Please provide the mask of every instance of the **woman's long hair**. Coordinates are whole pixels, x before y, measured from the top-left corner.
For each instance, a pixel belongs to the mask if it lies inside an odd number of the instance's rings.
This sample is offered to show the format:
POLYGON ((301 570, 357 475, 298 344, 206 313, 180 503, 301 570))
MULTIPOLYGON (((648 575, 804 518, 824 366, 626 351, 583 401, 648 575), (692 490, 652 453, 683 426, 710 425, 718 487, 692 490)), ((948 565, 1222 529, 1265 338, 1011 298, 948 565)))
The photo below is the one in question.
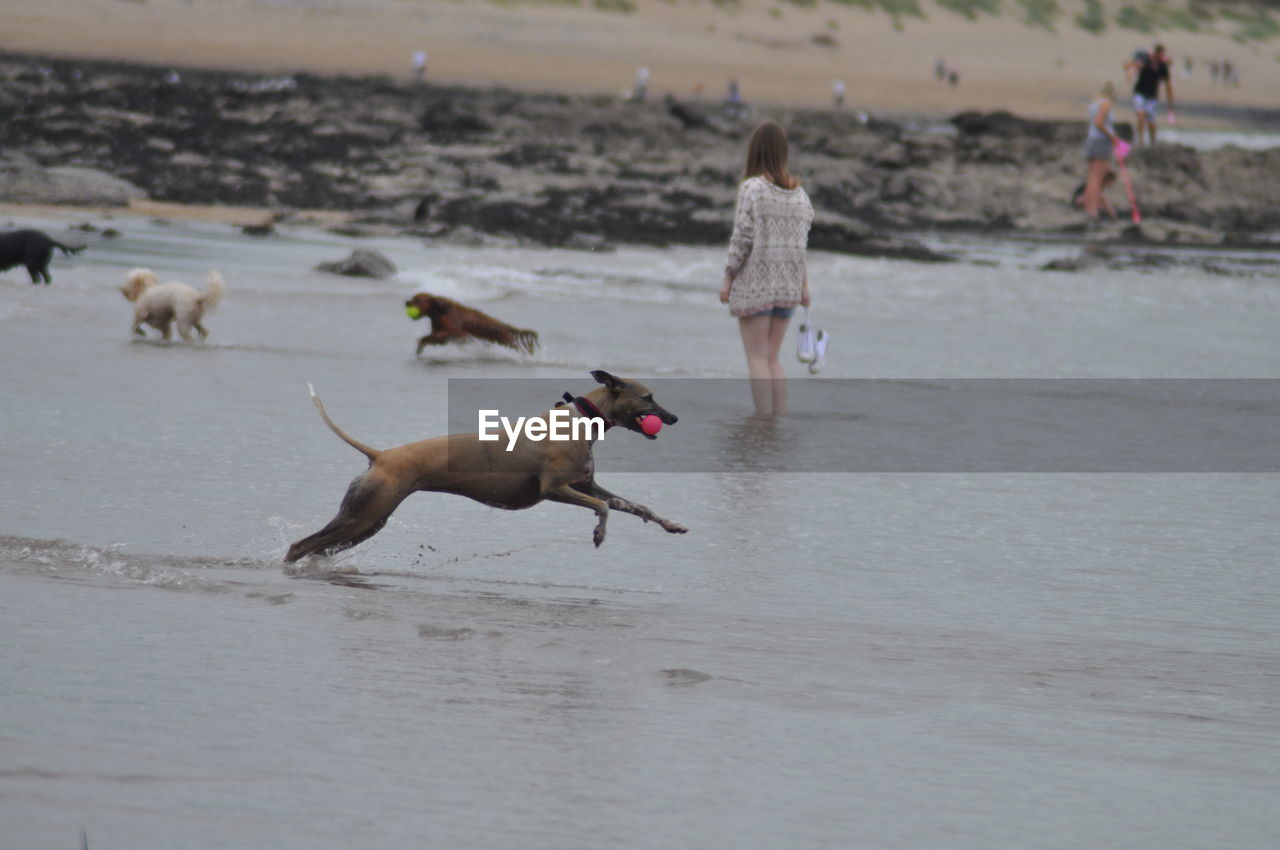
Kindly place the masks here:
POLYGON ((780 125, 772 121, 762 122, 754 131, 749 143, 743 180, 758 176, 763 176, 776 186, 785 189, 795 189, 799 184, 788 170, 788 161, 789 147, 786 133, 780 125))

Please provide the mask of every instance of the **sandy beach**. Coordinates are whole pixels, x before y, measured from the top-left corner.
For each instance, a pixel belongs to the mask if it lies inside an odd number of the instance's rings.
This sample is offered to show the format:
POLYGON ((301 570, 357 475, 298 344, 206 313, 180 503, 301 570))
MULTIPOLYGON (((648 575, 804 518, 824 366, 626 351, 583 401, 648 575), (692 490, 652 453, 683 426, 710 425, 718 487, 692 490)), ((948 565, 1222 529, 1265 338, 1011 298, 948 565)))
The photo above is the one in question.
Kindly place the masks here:
POLYGON ((833 79, 845 80, 848 106, 885 112, 942 114, 1002 108, 1027 116, 1075 118, 1104 78, 1123 83, 1122 62, 1135 49, 1163 39, 1176 60, 1190 56, 1197 62, 1192 76, 1175 80, 1179 101, 1271 108, 1280 77, 1273 44, 1236 43, 1223 33, 1169 33, 1153 36, 1111 26, 1098 36, 1070 25, 1070 9, 1053 32, 1024 25, 1010 12, 1000 19, 981 17, 972 21, 930 3, 924 6, 928 19, 903 18, 898 29, 889 15, 829 1, 806 6, 748 0, 733 5, 685 0, 637 0, 633 13, 603 11, 586 4, 466 2, 443 0, 336 0, 313 2, 150 0, 142 4, 112 0, 8 0, 0 49, 23 53, 229 70, 409 75, 414 50, 428 51, 428 79, 443 84, 500 85, 532 90, 615 94, 629 87, 639 66, 651 68, 650 91, 721 100, 729 79, 736 78, 750 102, 797 106, 829 105, 833 79), (1206 67, 1210 60, 1230 60, 1240 73, 1241 85, 1229 88, 1211 83, 1206 67), (954 89, 933 79, 933 64, 939 58, 959 72, 954 89))

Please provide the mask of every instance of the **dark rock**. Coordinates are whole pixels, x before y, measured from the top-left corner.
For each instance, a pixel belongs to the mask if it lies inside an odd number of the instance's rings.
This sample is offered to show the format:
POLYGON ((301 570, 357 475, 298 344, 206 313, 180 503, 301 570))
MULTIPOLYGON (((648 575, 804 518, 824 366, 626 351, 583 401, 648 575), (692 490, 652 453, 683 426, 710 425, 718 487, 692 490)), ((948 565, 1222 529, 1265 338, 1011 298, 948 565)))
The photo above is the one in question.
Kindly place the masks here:
POLYGON ((316 266, 314 270, 355 277, 369 277, 384 279, 394 276, 397 270, 394 264, 382 254, 375 251, 357 249, 349 256, 343 260, 322 263, 316 266))
POLYGON ((520 167, 537 166, 556 173, 570 173, 567 157, 561 149, 542 144, 526 143, 515 147, 495 156, 494 159, 505 164, 520 167))
POLYGON ((1041 266, 1039 270, 1046 271, 1080 272, 1092 264, 1083 257, 1065 257, 1055 259, 1048 262, 1041 266))
POLYGON ((852 223, 829 221, 815 221, 810 231, 809 245, 812 249, 835 251, 873 257, 913 260, 919 262, 939 263, 956 261, 955 256, 934 251, 918 240, 875 232, 852 223))
POLYGON ((434 99, 422 114, 419 123, 419 128, 430 136, 433 141, 458 141, 491 132, 494 128, 490 123, 457 105, 458 96, 444 93, 434 99))
POLYGON ((710 126, 708 119, 703 115, 679 103, 671 95, 667 95, 664 101, 668 113, 678 121, 685 130, 706 128, 710 126))
MULTIPOLYGON (((954 136, 845 110, 764 109, 750 118, 726 115, 714 105, 666 103, 621 107, 616 98, 529 94, 500 90, 398 84, 385 78, 257 77, 224 72, 184 70, 173 76, 146 66, 0 56, 0 195, 15 200, 13 173, 39 174, 47 182, 65 162, 132 183, 132 192, 168 202, 336 210, 354 213, 361 233, 406 232, 449 240, 494 238, 576 247, 619 242, 723 244, 729 235, 746 138, 759 118, 779 119, 792 135, 792 160, 821 218, 811 244, 826 249, 936 261, 926 246, 893 234, 897 230, 1069 232, 1082 218, 1068 198, 1085 171, 1079 155, 1085 121, 1033 121, 1006 112, 957 114, 954 136)), ((1105 233, 1106 240, 1209 244, 1280 231, 1280 152, 1227 148, 1208 152, 1164 144, 1134 151, 1129 168, 1144 218, 1140 234, 1105 233)), ((86 202, 83 192, 58 192, 58 201, 86 202)))
POLYGON ((1052 121, 1022 118, 1004 110, 999 110, 987 113, 970 111, 957 114, 950 120, 962 136, 997 136, 1007 138, 1028 136, 1050 141, 1082 140, 1084 136, 1085 121, 1052 121))
POLYGON ((413 220, 417 223, 421 223, 426 221, 430 213, 431 206, 434 199, 431 197, 424 197, 415 207, 413 215, 413 220))

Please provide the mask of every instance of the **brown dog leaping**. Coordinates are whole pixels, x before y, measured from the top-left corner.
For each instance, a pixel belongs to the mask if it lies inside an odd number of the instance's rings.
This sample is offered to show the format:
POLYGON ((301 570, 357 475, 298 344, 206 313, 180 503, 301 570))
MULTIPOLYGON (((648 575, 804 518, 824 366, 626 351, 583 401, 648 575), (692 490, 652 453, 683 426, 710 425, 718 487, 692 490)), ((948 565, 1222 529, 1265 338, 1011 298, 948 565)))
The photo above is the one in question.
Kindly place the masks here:
POLYGON ((598 370, 590 374, 603 386, 528 420, 519 435, 483 438, 480 433, 457 434, 427 439, 384 450, 373 449, 349 436, 331 420, 313 389, 312 398, 324 422, 339 437, 369 458, 369 468, 350 483, 336 516, 320 531, 292 544, 284 560, 292 562, 314 553, 331 554, 356 545, 378 533, 404 499, 416 491, 444 492, 465 496, 493 507, 514 510, 527 508, 545 500, 591 508, 598 518, 592 539, 597 547, 603 543, 610 508, 656 522, 669 533, 685 533, 687 528, 658 516, 647 507, 615 496, 594 482, 593 432, 599 433, 614 425, 654 438, 640 426, 646 416, 657 416, 664 424, 675 425, 677 417, 656 403, 651 392, 641 384, 598 370), (534 439, 529 424, 541 421, 544 435, 554 426, 571 439, 534 439), (594 423, 597 428, 571 428, 594 423))
POLYGON ((415 352, 420 355, 426 345, 443 345, 452 340, 462 340, 472 337, 483 339, 532 355, 539 345, 537 331, 516 328, 473 308, 466 306, 447 298, 426 293, 418 293, 405 302, 406 311, 410 318, 416 320, 424 316, 431 320, 432 332, 420 338, 415 352))

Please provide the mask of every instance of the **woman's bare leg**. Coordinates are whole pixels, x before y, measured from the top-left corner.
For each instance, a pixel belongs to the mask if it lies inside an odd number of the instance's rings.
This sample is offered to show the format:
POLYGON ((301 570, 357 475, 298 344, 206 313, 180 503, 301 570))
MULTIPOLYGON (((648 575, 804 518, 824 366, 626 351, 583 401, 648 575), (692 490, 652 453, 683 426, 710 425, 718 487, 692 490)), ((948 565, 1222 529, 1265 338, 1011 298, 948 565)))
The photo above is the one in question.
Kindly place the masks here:
POLYGON ((788 401, 786 375, 779 358, 781 348, 785 339, 790 319, 775 317, 771 317, 768 332, 769 356, 770 375, 772 380, 772 395, 773 411, 775 415, 781 415, 787 413, 788 401))
POLYGON ((773 374, 770 362, 770 325, 773 320, 770 315, 743 317, 739 318, 740 332, 747 360, 748 372, 755 409, 758 416, 772 416, 775 412, 774 405, 773 374))
POLYGON ((1090 159, 1089 162, 1083 204, 1085 212, 1090 218, 1096 219, 1101 201, 1103 180, 1108 169, 1108 162, 1104 159, 1090 159))

